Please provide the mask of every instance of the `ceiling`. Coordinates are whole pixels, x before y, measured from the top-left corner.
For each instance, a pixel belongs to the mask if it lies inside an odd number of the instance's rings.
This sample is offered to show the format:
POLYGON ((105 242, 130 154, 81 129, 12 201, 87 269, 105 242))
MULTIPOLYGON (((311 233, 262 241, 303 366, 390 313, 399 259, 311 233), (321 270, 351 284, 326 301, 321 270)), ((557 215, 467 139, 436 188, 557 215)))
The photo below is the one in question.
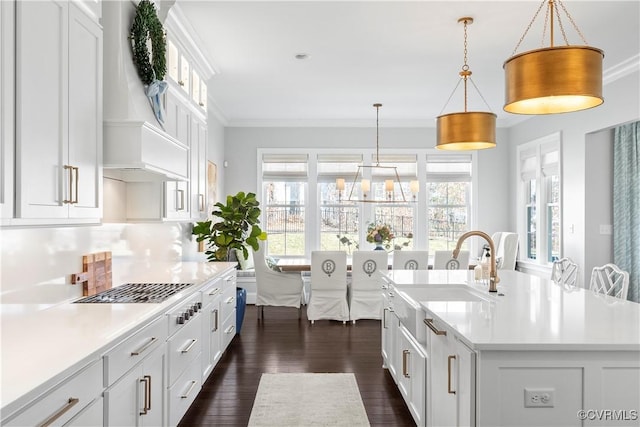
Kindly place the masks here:
MULTIPOLYGON (((511 126, 527 117, 504 113, 504 61, 510 57, 539 6, 540 0, 511 1, 240 1, 178 0, 177 4, 202 42, 216 73, 208 83, 210 98, 216 101, 214 107, 227 126, 372 126, 375 122, 374 102, 383 103, 380 113, 381 126, 434 126, 438 114, 464 111, 462 84, 455 91, 463 61, 463 25, 457 22, 460 17, 469 16, 475 21, 468 29, 468 64, 479 93, 469 85, 468 111, 492 111, 498 115, 498 126, 511 126), (310 55, 305 61, 294 58, 301 53, 310 55)), ((614 69, 636 67, 640 61, 640 1, 567 1, 563 3, 589 44, 605 51, 604 67, 605 83, 614 69)), ((549 46, 548 38, 542 45, 544 7, 516 53, 549 46)), ((563 13, 564 26, 570 45, 583 44, 580 37, 563 13)), ((556 45, 562 44, 561 33, 555 21, 556 45)))

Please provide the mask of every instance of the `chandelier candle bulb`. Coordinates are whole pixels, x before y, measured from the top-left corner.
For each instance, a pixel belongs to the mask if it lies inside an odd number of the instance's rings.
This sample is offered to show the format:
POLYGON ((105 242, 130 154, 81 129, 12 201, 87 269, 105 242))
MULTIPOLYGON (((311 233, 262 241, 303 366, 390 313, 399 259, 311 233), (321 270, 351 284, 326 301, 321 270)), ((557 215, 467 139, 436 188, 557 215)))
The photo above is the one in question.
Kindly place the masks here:
POLYGON ((342 178, 337 178, 336 181, 336 189, 339 191, 344 191, 345 187, 345 180, 342 178))
POLYGON ((385 180, 385 191, 390 192, 392 192, 394 187, 394 185, 393 180, 385 180))
POLYGON ((410 181, 410 190, 413 195, 416 195, 419 191, 419 181, 415 180, 411 180, 413 181, 410 181))
POLYGON ((361 188, 363 193, 368 193, 370 190, 370 180, 368 179, 362 179, 361 184, 361 188))

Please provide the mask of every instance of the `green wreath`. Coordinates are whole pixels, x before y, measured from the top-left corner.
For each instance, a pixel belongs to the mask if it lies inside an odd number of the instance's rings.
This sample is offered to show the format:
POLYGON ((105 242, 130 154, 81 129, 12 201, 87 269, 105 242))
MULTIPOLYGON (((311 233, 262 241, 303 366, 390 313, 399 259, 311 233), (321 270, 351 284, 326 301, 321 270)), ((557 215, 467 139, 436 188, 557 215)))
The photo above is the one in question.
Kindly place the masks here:
POLYGON ((132 47, 133 51, 133 60, 135 64, 139 75, 144 84, 149 85, 155 80, 163 80, 166 73, 166 42, 163 27, 156 14, 155 6, 148 0, 141 0, 137 8, 136 14, 131 28, 130 37, 133 43, 132 47), (152 55, 148 52, 147 44, 147 40, 151 40, 152 55))

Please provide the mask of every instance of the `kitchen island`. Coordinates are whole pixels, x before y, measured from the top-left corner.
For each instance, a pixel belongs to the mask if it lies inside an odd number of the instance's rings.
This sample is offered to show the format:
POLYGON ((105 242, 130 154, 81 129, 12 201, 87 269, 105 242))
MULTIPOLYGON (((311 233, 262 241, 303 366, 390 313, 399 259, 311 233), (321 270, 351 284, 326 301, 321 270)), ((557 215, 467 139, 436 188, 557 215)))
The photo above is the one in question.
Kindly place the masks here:
MULTIPOLYGON (((108 418, 102 419, 102 394, 108 395, 111 378, 119 369, 127 370, 140 360, 149 360, 146 355, 154 352, 160 354, 161 364, 167 368, 173 356, 165 353, 176 324, 175 313, 183 313, 185 301, 189 301, 189 307, 200 302, 200 308, 210 294, 225 298, 223 286, 228 287, 232 297, 227 298, 233 305, 233 325, 235 329, 235 263, 182 262, 178 263, 139 263, 126 261, 118 264, 113 273, 114 287, 126 283, 190 283, 188 287, 159 303, 111 303, 77 304, 70 300, 53 304, 6 303, 0 304, 2 368, 1 389, 2 424, 10 425, 23 422, 16 414, 29 411, 49 394, 64 390, 66 382, 73 382, 75 377, 93 375, 89 390, 96 395, 95 410, 99 425, 114 425, 108 418), (140 348, 140 356, 127 350, 125 356, 132 359, 116 364, 118 345, 129 338, 137 338, 130 343, 136 350, 140 348), (209 284, 228 276, 231 280, 228 286, 220 284, 215 287, 216 292, 209 291, 209 284), (153 337, 147 346, 144 336, 134 336, 140 330, 152 333, 153 337)), ((198 372, 198 386, 204 376, 200 368, 207 367, 204 360, 207 348, 201 343, 208 338, 201 334, 200 321, 210 323, 204 309, 199 313, 192 314, 193 321, 185 323, 184 327, 194 329, 198 343, 193 349, 201 349, 203 353, 191 351, 197 361, 191 364, 198 372)), ((167 391, 169 385, 169 374, 160 372, 158 383, 167 391)), ((163 425, 169 424, 170 411, 165 407, 158 413, 163 425)), ((169 398, 162 397, 153 403, 155 409, 169 405, 169 398)), ((85 425, 83 418, 73 418, 71 425, 85 425)), ((79 396, 65 394, 63 398, 71 400, 79 396)), ((132 405, 137 405, 139 396, 133 396, 132 405)), ((108 413, 106 397, 104 413, 108 413)), ((64 405, 53 403, 55 409, 64 405)), ((45 417, 49 412, 40 414, 45 417)))
MULTIPOLYGON (((457 271, 392 271, 384 276, 388 286, 387 304, 400 324, 399 330, 413 340, 414 348, 396 348, 397 360, 403 361, 403 372, 411 367, 412 354, 423 351, 425 360, 422 421, 424 425, 534 426, 543 425, 639 425, 638 413, 640 398, 640 305, 576 288, 563 288, 548 280, 513 271, 501 271, 497 293, 489 293, 486 286, 474 283, 472 273, 457 271)), ((386 366, 394 363, 393 357, 387 357, 386 366)), ((383 324, 383 356, 385 343, 383 324)))

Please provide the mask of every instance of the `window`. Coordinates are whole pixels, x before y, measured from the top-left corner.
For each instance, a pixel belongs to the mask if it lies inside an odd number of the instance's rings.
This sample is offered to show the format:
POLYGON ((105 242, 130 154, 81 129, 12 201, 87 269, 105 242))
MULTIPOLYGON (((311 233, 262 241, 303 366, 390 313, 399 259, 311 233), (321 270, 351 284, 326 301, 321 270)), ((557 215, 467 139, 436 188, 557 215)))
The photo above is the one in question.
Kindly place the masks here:
MULTIPOLYGON (((460 235, 469 230, 471 213, 471 191, 472 161, 471 155, 428 155, 427 159, 428 235, 428 250, 432 253, 438 250, 453 250, 460 235)), ((464 250, 469 246, 466 240, 463 245, 464 250)))
POLYGON ((306 247, 305 240, 305 233, 306 191, 308 170, 307 155, 293 154, 263 154, 262 159, 262 198, 263 218, 261 222, 262 227, 268 234, 269 245, 268 250, 270 256, 304 256, 306 247))
POLYGON ((561 258, 561 202, 560 149, 560 138, 558 134, 550 136, 518 147, 518 165, 520 180, 518 191, 519 211, 518 219, 521 241, 525 242, 527 260, 541 264, 549 263, 561 258))

